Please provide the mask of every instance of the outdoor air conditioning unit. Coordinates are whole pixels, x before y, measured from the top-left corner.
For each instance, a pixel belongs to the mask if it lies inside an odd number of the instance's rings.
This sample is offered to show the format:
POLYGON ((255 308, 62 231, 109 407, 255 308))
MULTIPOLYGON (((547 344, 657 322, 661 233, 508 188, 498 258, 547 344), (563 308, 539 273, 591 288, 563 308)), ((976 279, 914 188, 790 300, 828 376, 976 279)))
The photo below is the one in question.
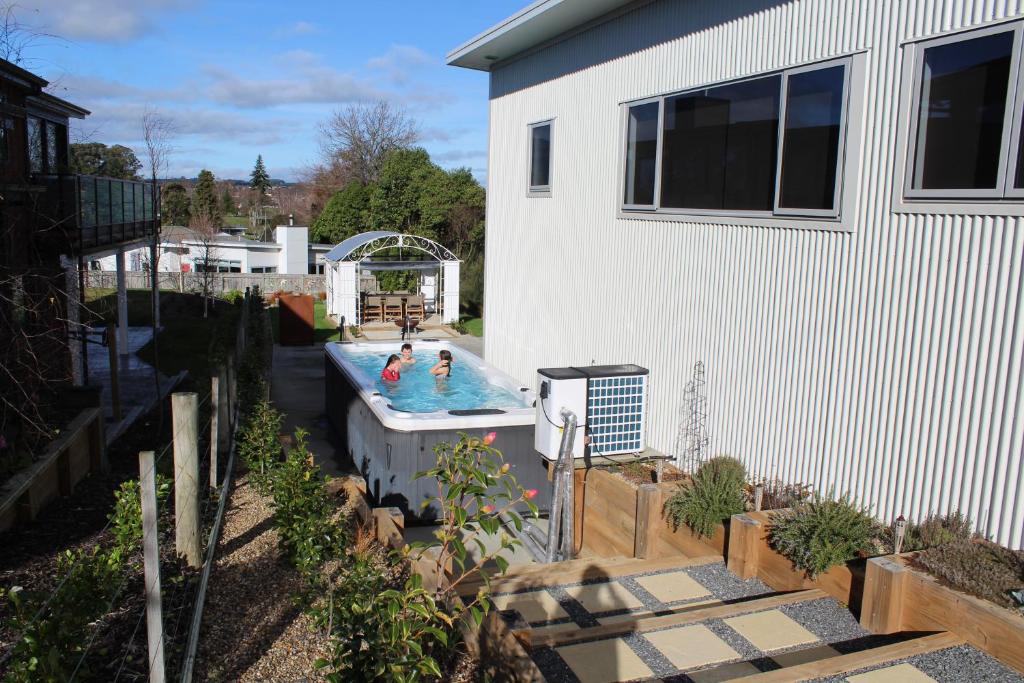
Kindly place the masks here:
POLYGON ((585 453, 595 457, 639 452, 645 449, 645 422, 648 370, 636 365, 614 365, 539 369, 536 408, 535 449, 548 460, 557 460, 561 440, 563 423, 560 413, 564 407, 577 415, 578 429, 573 445, 573 457, 584 457, 585 453), (585 447, 585 437, 590 437, 585 447))

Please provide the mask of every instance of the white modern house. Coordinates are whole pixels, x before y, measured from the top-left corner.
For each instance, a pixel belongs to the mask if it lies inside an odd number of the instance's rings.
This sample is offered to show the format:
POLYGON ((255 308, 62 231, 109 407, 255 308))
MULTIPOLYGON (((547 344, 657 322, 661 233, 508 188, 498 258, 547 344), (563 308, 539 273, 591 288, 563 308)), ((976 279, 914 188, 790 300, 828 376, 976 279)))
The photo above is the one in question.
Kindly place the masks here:
MULTIPOLYGON (((219 233, 208 240, 189 228, 170 226, 162 229, 158 268, 160 272, 200 272, 208 267, 217 272, 244 273, 271 273, 295 275, 325 273, 325 256, 333 245, 309 244, 307 226, 278 226, 274 231, 275 242, 264 242, 248 239, 240 235, 219 233)), ((148 270, 151 251, 147 245, 124 251, 126 271, 148 270)), ((90 270, 116 271, 116 253, 96 255, 89 263, 90 270)))
POLYGON ((687 384, 698 361, 705 364, 710 451, 742 458, 754 476, 812 484, 820 490, 848 491, 885 520, 960 509, 993 539, 1016 548, 1024 546, 1024 165, 1023 5, 993 0, 686 0, 540 0, 451 52, 448 64, 490 73, 490 120, 485 295, 487 360, 525 382, 541 367, 633 362, 650 369, 649 444, 675 454, 687 384))

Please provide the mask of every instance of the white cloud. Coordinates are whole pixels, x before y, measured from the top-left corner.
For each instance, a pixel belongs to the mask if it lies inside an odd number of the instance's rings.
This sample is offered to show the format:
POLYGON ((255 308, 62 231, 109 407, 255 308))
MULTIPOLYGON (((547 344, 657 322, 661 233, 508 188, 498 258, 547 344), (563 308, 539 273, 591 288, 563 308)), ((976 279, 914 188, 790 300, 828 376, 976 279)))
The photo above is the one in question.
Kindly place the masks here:
POLYGON ((366 64, 369 69, 382 73, 387 79, 396 84, 404 84, 408 82, 413 72, 423 67, 433 65, 437 63, 436 59, 421 49, 411 45, 392 45, 384 55, 370 59, 366 64))
POLYGON ((274 33, 274 37, 279 38, 288 38, 314 35, 322 32, 321 28, 310 22, 300 20, 286 26, 278 28, 274 33))
POLYGON ((381 98, 383 94, 368 83, 351 74, 335 70, 319 64, 296 64, 293 73, 286 76, 267 78, 247 78, 220 66, 207 65, 203 70, 210 82, 205 92, 213 101, 242 108, 263 108, 278 105, 310 103, 343 103, 381 98))
POLYGON ((157 16, 163 12, 178 9, 192 3, 187 0, 28 0, 18 4, 27 11, 38 11, 39 26, 45 31, 65 39, 104 42, 121 42, 131 40, 155 29, 157 16))

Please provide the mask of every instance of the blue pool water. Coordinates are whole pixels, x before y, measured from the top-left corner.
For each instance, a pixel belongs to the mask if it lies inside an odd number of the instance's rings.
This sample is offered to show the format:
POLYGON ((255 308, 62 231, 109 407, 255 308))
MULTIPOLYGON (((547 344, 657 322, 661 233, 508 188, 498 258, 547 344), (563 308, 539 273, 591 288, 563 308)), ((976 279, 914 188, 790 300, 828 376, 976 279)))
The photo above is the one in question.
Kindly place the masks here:
POLYGON ((438 360, 436 351, 414 351, 413 355, 417 362, 403 367, 400 382, 384 382, 380 376, 390 352, 346 351, 345 355, 370 378, 374 381, 375 387, 395 409, 418 413, 453 410, 466 410, 484 408, 513 409, 526 407, 520 397, 505 388, 491 384, 482 375, 455 356, 450 378, 440 380, 428 372, 438 360))

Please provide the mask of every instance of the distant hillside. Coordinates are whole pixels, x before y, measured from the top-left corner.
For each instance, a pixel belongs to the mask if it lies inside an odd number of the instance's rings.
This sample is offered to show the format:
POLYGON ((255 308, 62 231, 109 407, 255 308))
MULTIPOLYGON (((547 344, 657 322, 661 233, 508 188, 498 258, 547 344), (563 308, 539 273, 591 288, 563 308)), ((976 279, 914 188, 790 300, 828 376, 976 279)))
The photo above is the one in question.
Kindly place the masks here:
MULTIPOLYGON (((227 183, 241 187, 249 187, 249 180, 245 180, 225 178, 217 178, 217 183, 227 183)), ((165 178, 160 180, 160 183, 169 183, 173 182, 193 184, 199 179, 196 177, 191 178, 180 177, 176 178, 165 178)), ((298 184, 293 182, 270 178, 269 185, 277 187, 287 187, 298 184)))

